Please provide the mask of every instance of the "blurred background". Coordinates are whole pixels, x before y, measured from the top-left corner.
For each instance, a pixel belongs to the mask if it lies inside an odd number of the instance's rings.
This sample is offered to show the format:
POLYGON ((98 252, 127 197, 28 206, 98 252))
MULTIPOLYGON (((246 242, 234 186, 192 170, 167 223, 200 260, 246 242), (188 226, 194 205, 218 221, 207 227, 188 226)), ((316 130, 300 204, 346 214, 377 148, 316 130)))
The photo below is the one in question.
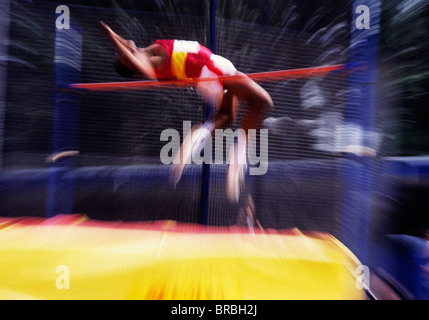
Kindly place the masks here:
MULTIPOLYGON (((428 249, 429 207, 426 197, 429 191, 429 0, 358 1, 336 0, 329 1, 237 0, 76 1, 0 0, 0 215, 8 217, 36 216, 51 217, 58 214, 81 213, 92 219, 138 221, 171 220, 216 226, 231 226, 237 223, 238 212, 249 194, 255 203, 255 216, 263 228, 293 229, 331 233, 346 245, 402 298, 429 299, 428 249), (113 48, 100 33, 99 20, 109 24, 117 33, 143 47, 158 39, 180 39, 197 41, 230 60, 242 72, 249 73, 363 62, 366 68, 333 73, 321 78, 277 80, 260 84, 272 95, 275 107, 266 117, 262 126, 269 129, 269 166, 266 175, 246 177, 246 186, 239 204, 229 204, 225 191, 226 165, 188 166, 176 190, 168 183, 168 167, 161 163, 159 153, 165 142, 160 141, 160 132, 170 127, 182 133, 183 121, 203 122, 209 109, 192 88, 174 88, 137 91, 83 92, 62 89, 68 84, 123 81, 113 68, 113 48), (70 29, 56 29, 56 7, 67 4, 70 15, 70 29), (361 3, 370 9, 370 29, 358 29, 356 9, 361 3), (52 163, 46 159, 61 151, 79 151, 78 156, 66 157, 52 163)), ((239 119, 247 112, 242 104, 239 119)))

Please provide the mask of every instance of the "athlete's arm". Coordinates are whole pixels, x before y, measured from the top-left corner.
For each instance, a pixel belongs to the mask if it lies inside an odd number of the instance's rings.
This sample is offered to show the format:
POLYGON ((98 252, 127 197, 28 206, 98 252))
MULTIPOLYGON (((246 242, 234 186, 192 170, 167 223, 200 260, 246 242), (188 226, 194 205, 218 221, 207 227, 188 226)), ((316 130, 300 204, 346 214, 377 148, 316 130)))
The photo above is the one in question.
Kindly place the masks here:
POLYGON ((138 52, 140 52, 146 55, 152 64, 152 65, 155 69, 161 66, 165 59, 167 54, 166 51, 165 47, 159 44, 152 44, 145 48, 138 48, 138 52))
POLYGON ((102 28, 102 32, 105 37, 112 43, 117 50, 120 58, 123 64, 129 68, 136 74, 140 77, 144 79, 148 78, 153 80, 156 79, 156 75, 153 64, 149 59, 149 57, 145 52, 140 52, 133 41, 123 39, 123 38, 118 35, 106 24, 104 22, 100 21, 102 28))

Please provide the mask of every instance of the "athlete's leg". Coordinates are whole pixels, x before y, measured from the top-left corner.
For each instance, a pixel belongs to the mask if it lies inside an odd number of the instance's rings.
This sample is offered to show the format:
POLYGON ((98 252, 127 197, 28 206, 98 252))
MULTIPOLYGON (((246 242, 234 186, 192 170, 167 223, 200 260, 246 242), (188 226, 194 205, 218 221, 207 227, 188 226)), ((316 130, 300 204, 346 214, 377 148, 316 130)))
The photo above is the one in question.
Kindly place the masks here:
POLYGON ((240 127, 247 133, 249 129, 255 129, 259 128, 262 122, 264 114, 270 109, 273 108, 273 102, 268 92, 251 79, 245 74, 238 72, 239 78, 231 80, 227 80, 223 81, 225 89, 233 95, 238 97, 238 99, 243 100, 247 104, 249 111, 248 116, 242 119, 240 127))
POLYGON ((235 123, 238 110, 238 104, 237 97, 233 95, 230 91, 226 91, 223 96, 222 101, 219 108, 215 113, 210 119, 214 124, 215 129, 221 128, 226 125, 235 123))
POLYGON ((193 143, 192 150, 192 156, 197 155, 204 147, 208 139, 212 137, 214 131, 228 124, 232 124, 236 119, 238 108, 238 103, 237 98, 227 91, 225 91, 223 95, 222 101, 220 105, 218 110, 211 115, 200 128, 192 132, 193 137, 192 138, 193 143))
POLYGON ((239 139, 230 150, 229 165, 227 175, 227 194, 229 201, 237 203, 239 200, 240 192, 244 184, 245 172, 247 165, 246 159, 247 153, 247 135, 249 129, 256 129, 262 124, 263 117, 267 110, 273 107, 273 103, 269 94, 255 82, 245 75, 241 73, 236 73, 242 76, 237 79, 224 81, 224 87, 232 94, 245 101, 249 109, 247 116, 242 119, 240 127, 244 130, 245 134, 239 134, 239 139))
POLYGON ((194 126, 191 131, 184 140, 176 156, 170 169, 170 181, 175 187, 180 180, 186 164, 191 162, 190 159, 198 154, 204 147, 208 139, 211 139, 214 130, 221 128, 226 124, 232 121, 235 121, 237 110, 237 100, 231 93, 226 92, 223 97, 218 111, 212 116, 201 126, 194 126))
POLYGON ((217 129, 221 128, 228 123, 235 121, 237 113, 237 107, 238 105, 236 97, 230 92, 224 89, 222 84, 219 80, 217 75, 206 66, 202 70, 200 77, 206 79, 200 82, 195 86, 200 94, 207 102, 212 104, 214 109, 218 110, 212 113, 202 126, 194 132, 192 132, 192 150, 188 157, 198 154, 201 151, 208 139, 211 139, 213 132, 217 129), (211 81, 206 81, 209 77, 214 79, 211 81))

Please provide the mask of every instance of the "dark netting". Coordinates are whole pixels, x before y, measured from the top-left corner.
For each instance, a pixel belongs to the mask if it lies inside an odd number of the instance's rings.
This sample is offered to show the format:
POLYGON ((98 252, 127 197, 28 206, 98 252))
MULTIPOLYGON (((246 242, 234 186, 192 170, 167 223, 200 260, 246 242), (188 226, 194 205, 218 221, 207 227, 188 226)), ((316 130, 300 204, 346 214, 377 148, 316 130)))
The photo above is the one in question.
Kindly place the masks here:
MULTIPOLYGON (((174 190, 168 182, 166 167, 160 161, 160 150, 166 142, 159 141, 161 132, 168 128, 176 129, 182 134, 183 120, 201 123, 204 119, 205 105, 193 89, 178 89, 170 88, 165 90, 93 93, 80 95, 79 118, 75 126, 78 131, 78 152, 73 173, 60 173, 61 184, 74 186, 73 198, 73 211, 86 214, 90 217, 101 219, 145 220, 165 219, 198 222, 201 184, 199 176, 200 168, 188 168, 182 181, 174 190)), ((50 200, 48 193, 49 173, 42 171, 51 166, 45 159, 52 153, 55 94, 54 56, 56 4, 41 2, 36 3, 11 1, 10 61, 8 71, 6 117, 3 162, 3 167, 14 171, 7 179, 14 179, 16 183, 5 187, 2 199, 3 215, 21 215, 31 207, 38 206, 37 215, 44 215, 50 200), (29 174, 39 178, 38 185, 24 181, 29 174)), ((143 47, 160 38, 173 38, 194 40, 206 45, 208 21, 206 16, 161 14, 92 7, 69 5, 72 22, 82 30, 81 82, 100 82, 123 81, 113 68, 114 50, 100 32, 99 20, 103 20, 124 37, 134 39, 137 45, 143 47)))
MULTIPOLYGON (((204 121, 206 105, 192 88, 169 88, 165 89, 81 93, 78 124, 78 156, 71 171, 59 168, 55 171, 62 183, 72 186, 72 210, 99 219, 144 220, 168 219, 195 222, 201 222, 202 165, 189 165, 175 190, 168 182, 168 167, 160 162, 160 150, 167 142, 160 141, 160 133, 167 128, 178 130, 183 140, 183 120, 196 124, 204 121)), ((267 174, 248 176, 239 206, 228 203, 225 190, 227 165, 212 165, 209 183, 208 225, 235 225, 240 209, 250 193, 255 204, 255 216, 263 227, 327 231, 338 235, 342 196, 342 139, 339 131, 344 122, 347 87, 346 77, 338 72, 324 77, 284 81, 280 80, 260 83, 271 94, 275 107, 266 116, 263 127, 269 129, 268 158, 269 162, 267 174)), ((4 168, 12 170, 6 179, 14 179, 14 186, 5 187, 4 194, 10 194, 9 202, 3 197, 4 215, 18 215, 36 204, 42 216, 50 199, 47 189, 50 173, 45 159, 52 151, 55 92, 54 63, 55 5, 43 2, 37 5, 12 1, 12 14, 10 55, 16 59, 9 67, 4 157, 4 168), (17 83, 23 84, 27 90, 23 95, 17 83), (25 177, 31 173, 35 177, 30 184, 25 177), (22 19, 36 25, 31 29, 22 19), (36 197, 25 199, 30 192, 36 197)), ((344 20, 328 25, 324 33, 306 33, 252 23, 216 18, 216 53, 227 58, 242 72, 251 73, 347 63, 348 21, 344 20)), ((99 20, 103 20, 122 36, 133 39, 137 45, 143 47, 160 38, 195 40, 207 46, 209 22, 208 13, 202 16, 112 9, 70 5, 71 18, 82 31, 81 81, 87 83, 123 81, 113 68, 113 49, 100 33, 99 20)), ((237 124, 246 112, 245 106, 241 105, 237 124)))
POLYGON ((3 166, 7 168, 16 167, 46 167, 45 158, 51 148, 53 112, 53 90, 55 83, 53 63, 54 51, 54 39, 55 35, 54 28, 55 7, 48 5, 43 5, 37 10, 34 5, 20 1, 12 1, 10 11, 8 67, 3 150, 3 166))
MULTIPOLYGON (((80 116, 79 147, 81 154, 78 161, 78 167, 107 166, 123 166, 112 181, 113 186, 102 183, 95 185, 77 185, 75 211, 84 212, 99 219, 117 219, 144 220, 169 219, 183 221, 198 222, 201 185, 200 168, 189 169, 191 179, 183 179, 175 191, 168 182, 168 169, 160 163, 160 150, 166 143, 159 140, 162 130, 172 128, 182 134, 183 120, 201 123, 204 119, 204 104, 193 89, 178 89, 170 88, 141 91, 91 93, 83 96, 80 116)), ((72 11, 76 13, 76 23, 80 25, 83 31, 82 82, 98 82, 123 81, 113 70, 113 49, 100 33, 98 20, 104 20, 117 32, 126 38, 134 39, 138 47, 145 47, 157 39, 190 39, 205 44, 207 25, 207 17, 189 16, 173 16, 133 11, 129 12, 121 10, 92 10, 98 19, 89 19, 84 8, 78 7, 72 11)))
MULTIPOLYGON (((210 207, 209 218, 210 224, 219 225, 235 224, 237 220, 237 213, 245 204, 249 193, 255 204, 255 215, 263 227, 284 228, 297 227, 304 230, 314 230, 327 231, 337 235, 340 231, 340 221, 342 196, 341 161, 343 157, 341 152, 342 138, 336 131, 344 122, 347 83, 344 78, 335 73, 325 77, 291 80, 284 81, 280 80, 260 83, 271 94, 274 104, 274 109, 268 113, 262 127, 268 129, 269 161, 267 174, 248 176, 246 186, 241 198, 239 205, 230 205, 226 197, 225 186, 226 167, 213 166, 210 184, 210 207)), ((246 73, 303 68, 322 65, 330 65, 347 63, 346 49, 348 45, 342 30, 322 36, 316 37, 312 34, 300 33, 272 27, 219 19, 217 19, 217 44, 216 53, 228 57, 238 69, 246 73), (330 49, 320 45, 321 41, 330 42, 330 49)), ((243 104, 238 123, 245 112, 243 104)))

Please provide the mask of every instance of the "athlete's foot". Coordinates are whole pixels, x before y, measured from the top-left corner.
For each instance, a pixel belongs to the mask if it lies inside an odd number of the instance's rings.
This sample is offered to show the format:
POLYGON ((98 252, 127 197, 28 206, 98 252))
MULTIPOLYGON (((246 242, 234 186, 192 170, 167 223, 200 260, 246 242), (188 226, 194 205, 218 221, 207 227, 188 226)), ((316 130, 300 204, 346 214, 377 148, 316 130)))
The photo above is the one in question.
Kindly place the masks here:
POLYGON ((238 142, 233 145, 230 153, 229 164, 227 175, 227 189, 226 189, 228 200, 232 203, 239 203, 240 192, 244 185, 245 176, 245 172, 247 168, 246 157, 246 139, 245 135, 239 137, 238 142))
POLYGON ((170 167, 170 182, 175 188, 180 180, 184 169, 186 164, 190 164, 191 157, 192 153, 192 137, 194 132, 198 130, 198 128, 194 127, 184 140, 178 152, 173 160, 173 164, 170 167))
POLYGON ((195 126, 187 136, 183 142, 181 146, 180 151, 175 157, 171 166, 170 171, 170 181, 175 188, 182 176, 185 166, 192 163, 192 159, 196 159, 199 155, 207 142, 207 140, 211 135, 211 131, 205 128, 206 127, 195 126))
POLYGON ((195 131, 192 135, 192 148, 191 153, 192 159, 195 159, 200 158, 201 151, 203 150, 206 144, 208 139, 211 139, 211 131, 209 130, 203 125, 202 127, 196 130, 195 131))

